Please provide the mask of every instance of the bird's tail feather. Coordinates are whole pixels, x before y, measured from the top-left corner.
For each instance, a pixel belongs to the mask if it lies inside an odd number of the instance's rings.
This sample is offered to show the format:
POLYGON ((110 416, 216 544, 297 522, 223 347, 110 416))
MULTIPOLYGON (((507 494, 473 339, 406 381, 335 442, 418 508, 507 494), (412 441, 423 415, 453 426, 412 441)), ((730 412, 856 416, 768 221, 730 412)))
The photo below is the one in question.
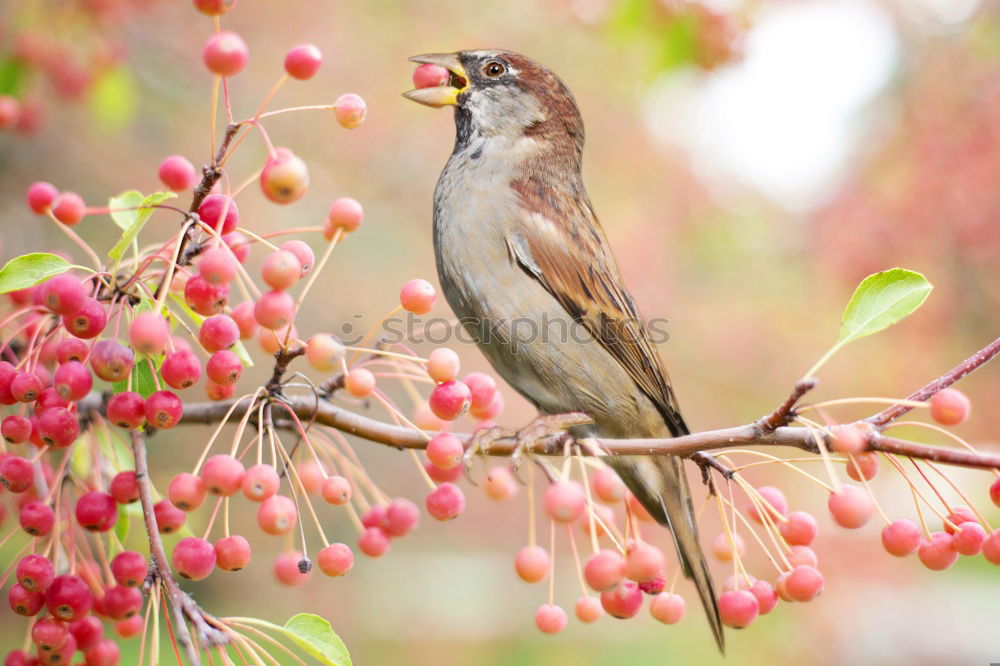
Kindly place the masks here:
POLYGON ((699 540, 691 493, 681 458, 674 456, 640 457, 617 456, 606 459, 647 511, 662 525, 668 528, 672 534, 682 569, 686 577, 694 582, 719 649, 724 653, 724 634, 711 576, 699 540))

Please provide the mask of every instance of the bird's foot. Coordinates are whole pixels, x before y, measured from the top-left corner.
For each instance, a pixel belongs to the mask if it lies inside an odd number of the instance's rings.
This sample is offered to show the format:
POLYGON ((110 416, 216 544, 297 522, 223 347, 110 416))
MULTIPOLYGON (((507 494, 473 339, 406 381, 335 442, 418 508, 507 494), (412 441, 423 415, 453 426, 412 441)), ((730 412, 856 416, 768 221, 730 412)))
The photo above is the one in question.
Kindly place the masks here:
POLYGON ((558 414, 541 415, 515 434, 515 447, 511 457, 512 472, 514 476, 521 484, 526 485, 520 475, 520 469, 526 455, 529 455, 535 443, 548 437, 554 436, 558 437, 560 446, 572 441, 572 436, 567 432, 571 427, 593 423, 592 418, 581 412, 570 412, 558 414))
POLYGON ((733 470, 718 460, 717 457, 705 451, 698 451, 691 455, 690 459, 698 465, 701 471, 703 483, 709 488, 710 494, 714 494, 715 488, 711 478, 711 470, 713 469, 717 471, 728 481, 732 479, 734 474, 733 470))
POLYGON ((516 436, 516 431, 498 426, 477 429, 471 436, 469 445, 464 452, 461 463, 466 480, 473 486, 478 485, 472 477, 471 470, 475 455, 488 455, 489 447, 497 440, 516 436))

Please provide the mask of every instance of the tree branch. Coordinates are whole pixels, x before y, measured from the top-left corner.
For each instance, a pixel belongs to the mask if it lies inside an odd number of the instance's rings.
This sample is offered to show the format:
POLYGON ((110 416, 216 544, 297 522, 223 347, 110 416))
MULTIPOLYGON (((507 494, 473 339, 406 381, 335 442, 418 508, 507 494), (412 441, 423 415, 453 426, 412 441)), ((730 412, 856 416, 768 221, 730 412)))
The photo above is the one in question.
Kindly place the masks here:
POLYGON ((156 521, 144 434, 137 430, 131 430, 131 442, 135 465, 136 478, 139 489, 144 521, 149 541, 151 557, 149 576, 155 584, 163 583, 169 598, 176 629, 177 639, 193 666, 200 666, 201 662, 197 648, 192 640, 186 620, 190 620, 197 629, 202 646, 209 647, 226 644, 228 640, 226 634, 207 623, 204 613, 188 594, 181 589, 172 574, 156 521))

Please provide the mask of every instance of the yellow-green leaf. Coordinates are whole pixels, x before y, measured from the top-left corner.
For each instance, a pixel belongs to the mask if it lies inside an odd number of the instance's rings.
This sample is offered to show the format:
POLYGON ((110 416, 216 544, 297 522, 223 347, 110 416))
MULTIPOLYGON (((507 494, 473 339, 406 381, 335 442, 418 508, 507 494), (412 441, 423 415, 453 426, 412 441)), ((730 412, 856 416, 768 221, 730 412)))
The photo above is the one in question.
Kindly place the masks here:
MULTIPOLYGON (((123 207, 138 207, 138 210, 119 211, 122 215, 121 220, 129 222, 127 227, 112 215, 116 223, 124 229, 122 236, 109 253, 109 257, 117 262, 136 238, 149 218, 155 210, 153 207, 177 196, 174 192, 157 192, 143 198, 139 203, 123 207), (130 218, 127 214, 135 214, 130 218)), ((131 191, 118 196, 128 200, 134 198, 131 191)))
POLYGON ((921 273, 901 268, 892 268, 866 277, 856 289, 843 315, 838 343, 842 345, 882 330, 898 322, 910 314, 923 304, 933 287, 921 273))
POLYGON ((31 253, 16 257, 7 262, 0 271, 0 294, 27 288, 33 286, 73 268, 78 268, 61 257, 50 253, 31 253))
POLYGON ((351 659, 346 646, 340 638, 333 630, 329 622, 318 615, 306 613, 298 613, 288 620, 282 629, 287 635, 307 653, 316 658, 322 663, 331 666, 351 666, 351 659))
POLYGON ((130 123, 135 114, 138 98, 133 75, 126 66, 119 66, 103 72, 95 79, 91 88, 89 102, 91 111, 97 124, 104 132, 117 132, 130 123))

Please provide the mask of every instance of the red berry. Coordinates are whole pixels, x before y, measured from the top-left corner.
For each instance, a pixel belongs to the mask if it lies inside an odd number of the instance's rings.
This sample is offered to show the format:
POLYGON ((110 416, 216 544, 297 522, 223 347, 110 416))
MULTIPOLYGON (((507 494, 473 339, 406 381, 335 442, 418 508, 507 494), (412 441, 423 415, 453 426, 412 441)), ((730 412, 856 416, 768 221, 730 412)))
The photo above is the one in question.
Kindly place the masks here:
POLYGON ((216 564, 216 554, 212 544, 203 539, 191 536, 183 538, 175 545, 172 555, 172 563, 176 571, 183 577, 193 580, 201 580, 207 577, 213 570, 216 564))
POLYGON ((207 490, 205 484, 201 478, 191 473, 182 473, 173 477, 168 485, 167 494, 168 498, 172 504, 183 511, 193 511, 197 509, 203 504, 207 494, 207 490))
POLYGON ((226 571, 238 571, 246 567, 249 563, 252 553, 250 545, 245 537, 238 535, 234 535, 227 537, 221 538, 215 542, 214 546, 216 565, 219 569, 226 571))
POLYGON ((169 343, 170 331, 167 321, 159 315, 153 312, 143 312, 135 317, 131 324, 129 333, 132 347, 138 353, 153 356, 157 356, 163 353, 169 343))
POLYGON ((222 235, 227 234, 235 230, 238 225, 239 213, 236 203, 232 198, 224 194, 210 194, 203 201, 199 207, 198 214, 202 222, 213 228, 222 235))
POLYGON ((451 74, 445 67, 428 63, 417 65, 412 75, 413 83, 416 88, 425 88, 442 86, 446 84, 450 81, 451 74))
POLYGON ((686 607, 685 601, 680 595, 664 592, 653 596, 650 602, 650 611, 652 616, 658 621, 665 624, 676 624, 682 619, 685 613, 686 607))
POLYGON ((275 575, 280 582, 290 586, 303 584, 308 581, 310 575, 309 562, 303 557, 302 553, 295 551, 289 551, 280 554, 275 561, 274 569, 275 575))
POLYGON ((660 549, 645 541, 638 541, 631 544, 627 549, 625 560, 625 574, 628 579, 641 583, 651 581, 662 576, 665 568, 665 557, 660 549))
POLYGON ((109 485, 109 492, 119 504, 128 504, 139 500, 140 496, 135 471, 124 471, 115 475, 109 485))
POLYGON ((946 388, 933 395, 930 401, 930 410, 932 418, 940 424, 948 426, 958 425, 969 417, 971 409, 971 403, 968 397, 962 392, 952 388, 946 388))
POLYGON ((342 95, 335 100, 335 116, 338 123, 343 127, 349 129, 354 129, 364 122, 367 111, 366 102, 359 96, 352 93, 347 93, 342 95))
POLYGON ((363 209, 360 203, 351 198, 343 197, 334 201, 329 210, 328 217, 324 229, 324 235, 328 240, 332 239, 335 230, 339 228, 345 233, 355 231, 360 225, 363 220, 363 209))
POLYGON ((234 307, 230 315, 237 324, 240 330, 240 335, 241 339, 247 339, 253 337, 257 330, 257 324, 254 313, 255 305, 252 301, 246 301, 234 307))
POLYGON ((239 339, 240 334, 239 327, 232 318, 223 314, 208 317, 203 321, 199 330, 199 341, 205 350, 209 352, 215 352, 232 347, 239 339))
POLYGON ((107 323, 107 313, 103 304, 93 298, 86 298, 81 309, 71 315, 63 315, 63 324, 67 331, 79 339, 92 339, 103 331, 107 323))
POLYGON ((232 282, 237 272, 238 261, 228 249, 217 247, 206 251, 202 254, 197 266, 199 275, 210 284, 224 284, 232 282))
POLYGON ((381 525, 384 531, 391 537, 402 537, 415 529, 419 521, 419 510, 413 502, 405 498, 397 498, 391 501, 386 511, 385 519, 381 525))
POLYGON ((18 583, 29 592, 40 593, 46 592, 56 577, 53 563, 46 557, 35 554, 30 554, 20 559, 16 568, 15 576, 18 583))
POLYGON ((918 556, 922 564, 930 570, 945 570, 954 564, 958 557, 958 553, 954 548, 952 536, 945 532, 933 532, 928 540, 922 541, 918 549, 918 556))
POLYGON ((441 521, 451 520, 459 516, 465 510, 465 500, 464 495, 460 488, 452 483, 447 482, 441 484, 426 496, 425 504, 429 515, 435 519, 441 521))
POLYGON ((807 546, 812 543, 818 533, 818 524, 815 518, 811 514, 801 511, 796 511, 788 514, 786 523, 778 522, 779 530, 781 535, 789 545, 802 545, 807 546))
POLYGON ((982 545, 982 553, 987 561, 995 565, 1000 565, 1000 529, 995 529, 986 539, 982 545))
POLYGON ((45 594, 33 592, 27 590, 19 584, 15 584, 9 591, 8 596, 8 603, 12 611, 19 615, 26 616, 33 616, 37 614, 45 604, 45 594))
POLYGON ((0 427, 0 432, 6 442, 13 444, 19 444, 27 441, 31 434, 32 430, 31 420, 22 416, 13 414, 4 418, 0 427))
MULTIPOLYGON (((87 344, 80 340, 75 338, 68 338, 58 343, 56 350, 56 359, 59 364, 65 363, 71 360, 81 361, 85 360, 89 351, 87 344)), ((94 345, 96 347, 100 342, 94 345)))
POLYGON ((541 632, 548 634, 555 634, 561 632, 566 626, 568 621, 566 612, 560 607, 556 605, 542 604, 536 612, 535 619, 536 625, 541 632))
POLYGON ((221 385, 210 380, 205 383, 205 391, 207 396, 210 400, 217 401, 225 400, 234 396, 235 392, 235 384, 221 385))
POLYGON ((40 439, 44 444, 58 448, 66 447, 73 443, 79 435, 79 423, 75 414, 64 408, 57 407, 48 409, 37 415, 35 426, 40 439))
POLYGON ((68 625, 69 632, 73 635, 77 642, 78 649, 86 651, 95 646, 103 637, 103 626, 99 619, 93 615, 87 615, 73 622, 68 625))
POLYGON ((190 350, 180 349, 167 355, 161 367, 161 375, 164 381, 171 387, 180 390, 188 387, 197 382, 201 375, 201 364, 196 354, 190 350))
POLYGON ((58 408, 69 408, 69 402, 64 399, 51 387, 47 387, 41 393, 35 404, 35 414, 49 409, 58 408))
POLYGON ((142 594, 138 588, 116 585, 106 590, 105 594, 102 600, 103 613, 113 620, 119 621, 127 619, 137 614, 141 609, 143 601, 142 594))
MULTIPOLYGON (((87 666, 116 666, 120 659, 120 649, 117 643, 109 638, 102 638, 96 644, 85 651, 85 658, 87 666)), ((142 626, 142 616, 137 614, 122 622, 116 623, 116 629, 121 636, 126 637, 136 635, 142 626), (128 626, 135 629, 132 633, 122 633, 122 626, 128 626)))
POLYGON ((412 313, 420 315, 425 314, 431 310, 436 300, 436 292, 433 286, 427 281, 422 279, 416 278, 405 283, 400 292, 400 302, 403 308, 412 313))
POLYGON ((998 477, 993 483, 990 487, 989 492, 991 500, 995 506, 1000 507, 1000 477, 998 477))
POLYGON ((309 175, 307 166, 303 160, 287 151, 283 154, 279 153, 277 157, 268 160, 261 172, 259 182, 263 193, 270 201, 280 204, 291 204, 298 200, 306 193, 309 183, 309 175))
POLYGON ((547 514, 554 520, 565 523, 571 522, 579 518, 586 508, 586 496, 579 483, 572 481, 558 481, 549 485, 544 492, 542 498, 543 506, 547 514))
POLYGON ((517 575, 526 582, 533 583, 543 580, 549 572, 551 564, 551 560, 547 551, 539 545, 523 547, 515 554, 514 565, 517 575))
POLYGON ((139 427, 145 420, 145 402, 139 393, 127 391, 113 395, 108 402, 106 412, 108 419, 116 426, 127 429, 133 429, 139 427))
POLYGON ((176 507, 169 500, 165 499, 158 502, 154 505, 154 514, 158 528, 159 533, 169 534, 177 532, 183 525, 186 519, 185 513, 176 507))
POLYGON ((303 274, 302 264, 297 255, 289 251, 281 250, 270 253, 266 258, 262 266, 262 278, 272 289, 283 290, 295 284, 303 274))
POLYGON ((86 293, 78 278, 68 272, 51 278, 39 286, 39 294, 43 305, 52 313, 62 315, 72 315, 81 309, 87 297, 86 293))
POLYGON ((844 484, 839 491, 831 493, 828 498, 828 507, 835 521, 843 527, 852 529, 861 527, 868 522, 874 512, 874 505, 868 493, 858 487, 844 484))
POLYGON ((45 604, 51 614, 64 621, 70 622, 81 618, 90 610, 94 602, 94 597, 89 587, 83 579, 74 575, 61 575, 56 577, 45 595, 45 604))
POLYGON ((321 571, 325 574, 332 577, 337 577, 346 574, 352 568, 354 560, 353 552, 346 544, 340 543, 335 543, 321 549, 317 554, 316 562, 321 571))
POLYGON ((744 628, 753 623, 759 612, 759 605, 756 597, 749 590, 733 590, 722 593, 718 600, 719 614, 724 625, 735 628, 744 628))
POLYGON ((284 63, 285 69, 289 76, 301 80, 306 80, 312 78, 318 70, 322 62, 322 54, 318 47, 312 44, 304 44, 292 48, 286 55, 284 63))
POLYGON ((280 478, 274 467, 268 464, 257 464, 247 469, 243 478, 242 489, 244 495, 252 501, 261 502, 276 494, 280 486, 280 478))
POLYGON ((51 211, 53 216, 60 222, 68 226, 74 226, 82 220, 86 213, 86 205, 83 199, 78 194, 71 192, 62 192, 55 200, 52 204, 51 211))
POLYGON ((208 491, 215 495, 227 497, 239 492, 243 484, 245 473, 245 469, 242 463, 231 455, 225 454, 217 454, 208 458, 202 467, 200 475, 208 491))
POLYGON ((53 386, 59 395, 66 400, 74 402, 80 400, 89 393, 93 385, 93 379, 90 373, 80 361, 70 361, 57 367, 53 377, 53 386))
POLYGON ((106 531, 111 529, 115 524, 118 518, 118 505, 110 494, 98 491, 91 491, 81 496, 77 501, 75 512, 78 523, 86 529, 93 531, 106 531))
POLYGON ((39 396, 43 388, 42 382, 38 376, 33 373, 25 372, 18 372, 11 382, 10 390, 15 399, 21 402, 34 402, 39 396))
POLYGON ((451 469, 461 462, 464 452, 464 448, 460 439, 451 433, 441 432, 431 438, 427 445, 426 456, 431 463, 442 469, 451 469))
POLYGON ((806 565, 797 565, 790 573, 784 583, 787 593, 794 601, 807 602, 812 600, 822 592, 824 584, 823 576, 814 566, 806 565))
POLYGON ((0 459, 0 485, 14 493, 22 493, 31 488, 34 482, 34 470, 29 460, 16 456, 10 455, 0 459))
POLYGON ((197 181, 197 172, 191 162, 181 155, 171 155, 164 159, 159 168, 158 174, 161 181, 168 189, 175 191, 183 191, 193 188, 197 181))
POLYGON ((471 392, 465 384, 459 381, 449 381, 437 385, 433 390, 429 398, 429 404, 432 411, 437 417, 446 420, 455 420, 467 411, 471 401, 471 392))
POLYGON ((298 513, 294 501, 285 495, 275 495, 263 501, 258 508, 257 517, 258 524, 265 533, 273 535, 280 535, 290 533, 296 525, 298 513))
POLYGON ((292 253, 299 261, 301 268, 301 272, 300 277, 304 276, 310 272, 315 262, 315 254, 309 245, 302 241, 293 239, 285 242, 279 247, 279 250, 292 253))
POLYGON ((55 515, 53 509, 46 504, 36 501, 28 501, 20 508, 19 517, 19 524, 24 531, 33 536, 40 537, 46 536, 50 534, 55 522, 55 515))
POLYGON ((373 526, 365 529, 358 539, 358 546, 362 553, 370 557, 379 557, 386 553, 390 547, 390 538, 379 526, 373 526))
POLYGON ((134 355, 132 350, 113 340, 100 340, 94 344, 90 357, 91 368, 100 379, 110 382, 118 382, 127 380, 134 366, 134 355))
POLYGON ((42 181, 38 181, 29 186, 26 197, 29 208, 35 213, 39 215, 43 215, 48 211, 59 194, 58 189, 53 185, 47 182, 42 181))
POLYGON ((603 591, 600 596, 602 607, 608 614, 620 619, 627 619, 635 616, 641 608, 643 599, 643 594, 636 583, 626 580, 612 589, 603 591))
POLYGON ((145 410, 146 418, 150 425, 158 429, 167 429, 172 427, 180 421, 183 413, 183 405, 180 399, 171 391, 162 390, 152 393, 145 401, 145 410))
POLYGON ((625 559, 615 550, 601 550, 590 557, 585 564, 583 572, 587 585, 596 591, 601 592, 612 589, 625 578, 625 559))
POLYGON ((138 552, 132 551, 124 551, 115 556, 110 565, 113 576, 118 584, 127 587, 137 587, 143 584, 147 576, 148 566, 146 558, 138 552))
POLYGON ((213 73, 220 76, 233 76, 241 72, 246 65, 249 54, 248 47, 241 37, 235 33, 227 31, 222 31, 214 35, 207 41, 203 50, 203 61, 207 68, 213 73))
POLYGON ((290 324, 295 312, 294 301, 291 295, 284 291, 275 290, 262 294, 255 306, 254 311, 255 319, 262 327, 273 330, 280 329, 290 324))

